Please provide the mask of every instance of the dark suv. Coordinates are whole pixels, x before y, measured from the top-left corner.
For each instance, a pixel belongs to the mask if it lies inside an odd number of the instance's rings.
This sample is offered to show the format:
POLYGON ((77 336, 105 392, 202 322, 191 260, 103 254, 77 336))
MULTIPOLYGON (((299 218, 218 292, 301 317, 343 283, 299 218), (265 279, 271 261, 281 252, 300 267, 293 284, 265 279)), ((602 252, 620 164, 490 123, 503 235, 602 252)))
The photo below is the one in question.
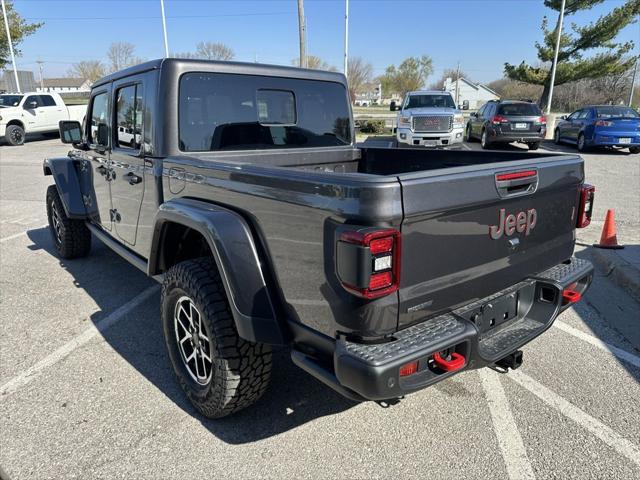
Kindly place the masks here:
POLYGON ((491 148, 492 144, 518 142, 526 143, 530 150, 536 150, 546 135, 546 119, 537 105, 532 102, 505 100, 501 101, 491 101, 482 106, 478 112, 472 113, 466 127, 465 138, 468 142, 479 137, 483 149, 491 148))

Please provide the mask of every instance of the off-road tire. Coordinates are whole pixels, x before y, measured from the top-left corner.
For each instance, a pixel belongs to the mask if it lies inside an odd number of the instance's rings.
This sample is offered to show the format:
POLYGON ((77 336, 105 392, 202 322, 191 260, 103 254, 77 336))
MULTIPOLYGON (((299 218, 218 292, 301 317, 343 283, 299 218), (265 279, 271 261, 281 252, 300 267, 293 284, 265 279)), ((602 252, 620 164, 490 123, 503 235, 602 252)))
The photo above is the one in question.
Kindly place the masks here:
POLYGON ((10 125, 6 127, 5 134, 5 138, 8 143, 13 146, 19 146, 24 144, 25 136, 25 131, 21 126, 17 125, 10 125))
POLYGON ((50 185, 47 190, 46 195, 46 207, 50 233, 56 250, 59 256, 65 259, 70 259, 83 257, 89 254, 91 247, 91 233, 83 220, 69 219, 66 214, 57 189, 55 185, 50 185))
POLYGON ((528 149, 532 151, 536 150, 540 147, 540 143, 538 142, 534 142, 532 143, 528 143, 528 149))
POLYGON ((172 267, 166 273, 163 281, 161 302, 163 330, 168 354, 178 380, 187 397, 199 412, 210 418, 219 418, 232 414, 253 404, 263 395, 269 384, 272 366, 270 346, 243 340, 238 334, 223 285, 215 263, 209 256, 182 262, 172 267), (178 300, 188 296, 199 312, 210 339, 212 367, 211 377, 206 385, 199 383, 192 378, 179 350, 174 321, 174 314, 178 300))

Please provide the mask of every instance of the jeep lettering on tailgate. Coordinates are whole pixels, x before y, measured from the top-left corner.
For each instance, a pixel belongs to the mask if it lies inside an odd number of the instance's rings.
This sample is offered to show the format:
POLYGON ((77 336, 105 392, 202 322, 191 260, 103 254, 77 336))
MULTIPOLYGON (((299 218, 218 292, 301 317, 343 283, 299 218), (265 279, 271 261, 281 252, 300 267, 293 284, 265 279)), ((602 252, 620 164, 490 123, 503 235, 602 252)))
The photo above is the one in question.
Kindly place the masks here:
POLYGON ((526 211, 522 211, 516 214, 512 214, 506 215, 505 208, 499 210, 499 219, 497 225, 491 225, 489 228, 490 237, 495 240, 500 239, 503 235, 510 236, 516 231, 519 233, 525 232, 525 236, 528 236, 535 227, 537 222, 537 211, 533 208, 526 211))

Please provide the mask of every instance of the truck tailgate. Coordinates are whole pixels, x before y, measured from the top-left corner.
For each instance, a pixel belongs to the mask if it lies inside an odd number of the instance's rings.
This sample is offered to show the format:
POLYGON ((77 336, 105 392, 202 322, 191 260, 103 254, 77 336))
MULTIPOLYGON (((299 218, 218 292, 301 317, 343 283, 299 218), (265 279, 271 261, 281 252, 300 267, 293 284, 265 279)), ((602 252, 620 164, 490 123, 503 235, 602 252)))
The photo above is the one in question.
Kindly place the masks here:
POLYGON ((398 177, 402 187, 403 204, 401 281, 399 295, 399 329, 440 312, 453 309, 501 290, 527 277, 564 261, 572 255, 580 184, 584 179, 583 161, 577 155, 511 162, 403 174, 398 177))

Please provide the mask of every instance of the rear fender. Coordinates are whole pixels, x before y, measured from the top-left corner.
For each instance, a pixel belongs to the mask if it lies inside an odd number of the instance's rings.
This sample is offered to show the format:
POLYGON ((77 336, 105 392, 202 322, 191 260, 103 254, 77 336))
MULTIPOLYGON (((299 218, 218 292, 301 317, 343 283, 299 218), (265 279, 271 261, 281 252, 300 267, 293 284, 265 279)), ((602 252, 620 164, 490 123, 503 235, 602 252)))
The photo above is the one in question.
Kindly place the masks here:
POLYGON ((239 214, 219 206, 201 201, 181 198, 165 202, 160 206, 156 217, 148 268, 148 275, 153 276, 161 273, 160 257, 164 226, 169 222, 183 225, 200 233, 206 240, 212 253, 222 279, 239 335, 246 340, 276 345, 285 345, 284 330, 277 319, 261 267, 259 256, 248 224, 239 214))
POLYGON ((62 201, 66 216, 72 219, 84 219, 88 217, 88 213, 84 204, 81 190, 80 181, 74 160, 68 157, 46 158, 43 163, 43 171, 45 176, 49 175, 53 176, 58 192, 62 201))

